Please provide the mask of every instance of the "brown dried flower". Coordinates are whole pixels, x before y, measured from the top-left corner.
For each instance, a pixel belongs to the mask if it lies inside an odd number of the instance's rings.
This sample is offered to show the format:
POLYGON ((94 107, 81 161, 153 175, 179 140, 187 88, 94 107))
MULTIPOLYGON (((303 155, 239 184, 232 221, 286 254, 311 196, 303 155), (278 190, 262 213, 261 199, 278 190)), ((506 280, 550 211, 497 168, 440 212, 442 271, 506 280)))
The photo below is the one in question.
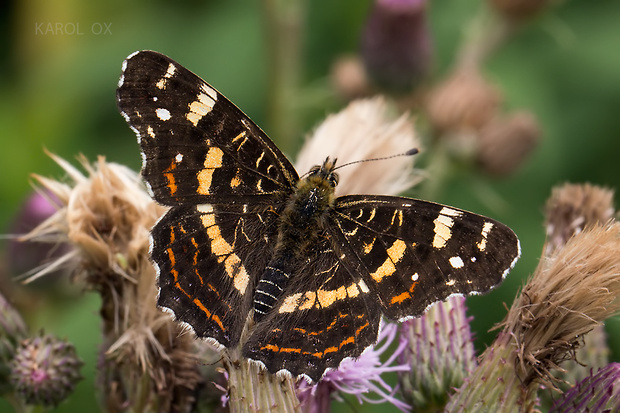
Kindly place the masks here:
POLYGON ((595 225, 588 227, 568 240, 565 246, 554 254, 551 259, 541 261, 534 275, 515 302, 505 322, 505 331, 510 331, 515 336, 520 376, 526 384, 536 379, 547 381, 550 370, 557 368, 560 362, 572 358, 575 349, 580 346, 581 337, 590 331, 601 322, 620 310, 620 276, 620 257, 617 253, 620 249, 620 223, 613 222, 605 225, 595 225))
POLYGON ((614 214, 613 198, 615 194, 612 190, 588 184, 566 184, 554 188, 545 208, 547 241, 546 241, 544 254, 549 257, 566 244, 571 237, 580 232, 587 226, 599 223, 603 224, 613 218, 614 214))
MULTIPOLYGON (((579 233, 589 226, 605 224, 614 217, 613 194, 612 190, 588 184, 565 184, 554 188, 545 208, 546 222, 545 226, 547 238, 543 252, 545 257, 551 257, 565 245, 574 235, 579 233)), ((570 360, 563 365, 565 372, 558 372, 554 375, 566 383, 575 383, 589 376, 592 368, 601 368, 607 365, 609 352, 606 335, 603 325, 598 325, 583 339, 583 346, 576 351, 576 361, 570 360)), ((564 383, 560 382, 559 386, 564 389, 566 387, 564 383)))
POLYGON ((484 125, 496 114, 502 99, 500 92, 485 80, 476 69, 462 69, 455 72, 430 92, 427 103, 428 118, 435 129, 443 133, 465 131, 478 130, 484 125))
POLYGON ((81 157, 81 164, 87 172, 86 176, 62 159, 52 156, 73 180, 73 184, 65 184, 35 175, 41 185, 56 195, 63 205, 52 217, 31 232, 27 238, 46 237, 69 242, 75 249, 59 261, 75 260, 76 276, 102 297, 103 342, 99 370, 101 397, 107 411, 186 411, 194 404, 196 388, 203 382, 194 356, 196 341, 168 316, 157 308, 156 273, 148 258, 149 230, 165 209, 152 201, 141 182, 139 175, 124 166, 106 162, 101 157, 94 166, 81 157))
POLYGON ((506 116, 498 116, 482 127, 478 139, 477 159, 484 171, 495 175, 507 175, 515 171, 535 148, 540 137, 540 131, 535 117, 529 112, 522 111, 506 116))

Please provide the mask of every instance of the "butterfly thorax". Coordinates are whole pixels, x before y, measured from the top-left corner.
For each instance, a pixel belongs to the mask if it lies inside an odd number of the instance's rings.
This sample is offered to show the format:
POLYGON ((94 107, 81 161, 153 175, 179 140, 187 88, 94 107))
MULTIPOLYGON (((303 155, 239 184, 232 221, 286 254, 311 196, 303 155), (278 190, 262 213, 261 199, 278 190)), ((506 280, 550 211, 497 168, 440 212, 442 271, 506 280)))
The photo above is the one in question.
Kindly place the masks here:
POLYGON ((322 165, 313 167, 305 178, 301 179, 287 201, 285 207, 280 216, 278 226, 278 236, 273 255, 263 274, 255 292, 254 298, 255 320, 259 320, 271 309, 286 286, 290 277, 298 266, 308 259, 309 253, 326 240, 325 230, 334 205, 335 195, 335 187, 338 181, 338 175, 333 171, 335 162, 328 158, 322 165))

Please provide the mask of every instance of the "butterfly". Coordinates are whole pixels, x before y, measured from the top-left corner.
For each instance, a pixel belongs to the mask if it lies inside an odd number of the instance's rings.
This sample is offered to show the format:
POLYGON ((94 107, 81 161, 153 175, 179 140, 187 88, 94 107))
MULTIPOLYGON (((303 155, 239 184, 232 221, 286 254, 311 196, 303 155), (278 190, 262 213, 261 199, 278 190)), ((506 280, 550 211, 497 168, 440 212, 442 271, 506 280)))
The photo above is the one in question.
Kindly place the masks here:
POLYGON ((401 320, 422 315, 429 306, 452 295, 486 292, 501 282, 521 254, 518 239, 510 228, 492 219, 436 203, 401 197, 374 195, 334 196, 338 178, 335 161, 329 158, 313 168, 302 178, 272 140, 234 104, 189 70, 164 55, 151 51, 138 51, 124 61, 117 91, 117 106, 137 136, 143 156, 142 174, 155 201, 171 207, 152 229, 151 258, 158 271, 158 305, 171 311, 178 320, 190 325, 197 335, 225 348, 241 347, 243 356, 261 363, 272 374, 281 371, 319 381, 327 369, 336 369, 344 358, 355 358, 376 342, 381 319, 401 320))

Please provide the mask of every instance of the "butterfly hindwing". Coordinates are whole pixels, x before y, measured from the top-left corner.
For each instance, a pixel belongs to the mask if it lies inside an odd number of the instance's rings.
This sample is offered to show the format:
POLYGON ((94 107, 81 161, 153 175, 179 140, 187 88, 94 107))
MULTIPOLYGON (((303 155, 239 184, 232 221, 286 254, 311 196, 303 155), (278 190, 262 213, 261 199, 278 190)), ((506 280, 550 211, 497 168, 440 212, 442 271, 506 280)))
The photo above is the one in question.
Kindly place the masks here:
POLYGON ((330 248, 322 248, 321 252, 313 256, 291 276, 291 282, 274 308, 263 322, 258 324, 244 347, 244 354, 251 359, 259 360, 265 364, 269 371, 276 372, 283 369, 297 376, 303 374, 315 381, 319 380, 327 368, 336 368, 345 357, 356 357, 376 341, 381 314, 375 298, 360 277, 353 277, 340 261, 336 252, 330 248))
POLYGON ((164 55, 149 51, 142 51, 129 56, 124 63, 124 68, 117 92, 117 101, 121 111, 138 136, 144 159, 142 174, 150 187, 156 200, 167 205, 177 205, 187 203, 235 202, 240 197, 251 198, 264 203, 271 195, 283 192, 290 193, 298 178, 296 172, 288 160, 258 126, 225 97, 193 73, 164 55))
POLYGON ((229 206, 222 212, 217 205, 194 205, 172 208, 152 229, 152 259, 158 265, 160 293, 157 304, 173 311, 178 320, 190 323, 198 336, 215 339, 219 344, 229 347, 237 344, 251 306, 255 284, 268 260, 276 235, 273 212, 256 209, 249 211, 247 205, 229 206))
POLYGON ((351 269, 358 267, 370 289, 377 294, 385 315, 395 320, 421 315, 432 303, 443 300, 455 293, 464 294, 485 292, 498 285, 514 264, 520 253, 518 238, 508 227, 494 220, 465 211, 429 202, 406 198, 379 196, 345 196, 337 199, 334 230, 342 245, 347 246, 351 269))

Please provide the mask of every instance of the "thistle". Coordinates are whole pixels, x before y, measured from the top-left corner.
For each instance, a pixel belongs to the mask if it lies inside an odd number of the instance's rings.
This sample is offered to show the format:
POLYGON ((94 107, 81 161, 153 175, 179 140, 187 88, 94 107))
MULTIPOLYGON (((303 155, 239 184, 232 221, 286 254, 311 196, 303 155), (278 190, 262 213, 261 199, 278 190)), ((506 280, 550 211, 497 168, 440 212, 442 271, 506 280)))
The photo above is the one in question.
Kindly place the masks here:
POLYGON ((9 381, 10 369, 9 365, 15 356, 19 343, 27 337, 28 333, 27 328, 19 312, 9 303, 6 300, 2 294, 0 294, 0 395, 4 394, 12 390, 9 381))
POLYGON ((10 364, 11 372, 10 381, 19 397, 23 399, 26 404, 49 406, 56 406, 72 393, 77 382, 81 380, 80 369, 83 363, 77 356, 73 345, 65 341, 60 340, 52 336, 41 333, 41 335, 26 339, 20 343, 10 364))
POLYGON ((424 80, 430 69, 432 49, 426 14, 427 0, 377 0, 368 16, 362 36, 361 45, 361 55, 364 66, 369 76, 379 88, 390 93, 403 94, 411 92, 424 80))
POLYGON ((608 412, 613 412, 620 411, 620 364, 616 363, 612 363, 599 369, 596 373, 590 372, 589 376, 585 378, 555 401, 550 411, 552 413, 608 412))
POLYGON ((469 323, 471 319, 466 315, 465 297, 456 296, 434 305, 421 317, 403 322, 400 327, 400 341, 406 345, 399 357, 400 362, 411 367, 408 371, 399 373, 402 395, 415 409, 431 411, 445 405, 453 388, 459 387, 472 369, 476 367, 475 351, 469 323))

